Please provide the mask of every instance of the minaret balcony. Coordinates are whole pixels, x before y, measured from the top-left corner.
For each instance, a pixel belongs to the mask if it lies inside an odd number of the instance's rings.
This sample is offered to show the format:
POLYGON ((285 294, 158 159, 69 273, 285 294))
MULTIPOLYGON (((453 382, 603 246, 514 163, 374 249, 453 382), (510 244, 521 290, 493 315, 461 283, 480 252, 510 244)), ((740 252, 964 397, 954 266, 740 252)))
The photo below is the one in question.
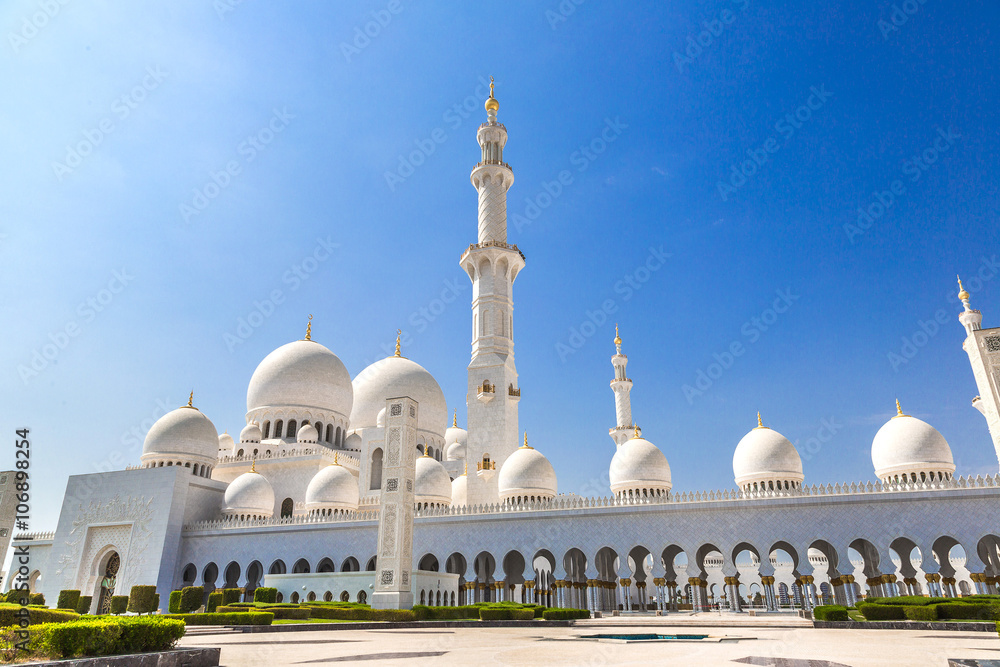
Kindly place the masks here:
POLYGON ((985 417, 985 407, 983 402, 980 396, 976 396, 972 401, 972 406, 982 413, 985 417))
POLYGON ((508 395, 509 399, 515 401, 519 401, 521 396, 521 389, 517 388, 515 389, 511 383, 508 389, 508 395))
POLYGON ((495 475, 496 469, 496 463, 485 456, 482 461, 477 462, 477 476, 485 481, 489 480, 495 475))
POLYGON ((489 402, 495 397, 495 385, 485 382, 477 387, 477 399, 484 404, 489 402))
POLYGON ((609 386, 614 387, 619 384, 622 384, 630 386, 632 385, 632 380, 628 378, 617 379, 617 378, 610 381, 609 386))

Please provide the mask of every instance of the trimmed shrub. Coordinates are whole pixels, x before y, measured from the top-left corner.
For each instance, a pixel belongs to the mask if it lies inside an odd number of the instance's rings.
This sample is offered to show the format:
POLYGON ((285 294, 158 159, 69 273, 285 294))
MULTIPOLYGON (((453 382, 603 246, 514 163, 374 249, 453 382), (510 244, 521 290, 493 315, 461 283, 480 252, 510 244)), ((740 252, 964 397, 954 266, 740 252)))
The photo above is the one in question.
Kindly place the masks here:
POLYGON ((57 608, 75 611, 81 594, 79 590, 60 590, 57 601, 57 608))
POLYGON ((816 607, 813 611, 813 616, 815 620, 822 621, 849 621, 850 619, 847 609, 847 607, 839 605, 824 605, 816 607))
POLYGON ((585 609, 559 608, 557 609, 547 609, 543 614, 544 620, 565 620, 586 619, 590 619, 590 611, 585 609))
POLYGON ((78 614, 89 614, 90 609, 92 602, 92 596, 80 596, 78 600, 77 606, 75 610, 78 614))
POLYGON ((156 593, 156 587, 148 585, 137 585, 131 587, 127 610, 138 614, 151 613, 158 609, 158 597, 156 593))
POLYGON ((223 606, 224 597, 222 592, 214 592, 209 594, 206 609, 206 613, 214 613, 218 611, 218 607, 223 606))
MULTIPOLYGON (((308 608, 298 607, 272 607, 265 608, 267 612, 272 613, 275 620, 304 620, 309 619, 312 610, 308 608)), ((236 613, 246 613, 250 610, 244 607, 230 606, 220 606, 214 611, 219 614, 236 613)), ((262 607, 252 611, 265 611, 262 607)))
POLYGON ((0 627, 19 625, 20 621, 26 613, 29 625, 48 623, 62 623, 78 619, 79 615, 73 611, 65 610, 54 610, 29 607, 27 612, 23 612, 21 605, 4 603, 0 605, 0 627))
POLYGON ((238 588, 227 588, 222 590, 223 601, 222 604, 226 606, 239 602, 242 596, 242 591, 238 588))
MULTIPOLYGON (((312 618, 338 620, 345 620, 360 621, 375 620, 372 616, 372 610, 368 608, 353 607, 355 608, 326 606, 324 607, 310 607, 309 610, 312 618)), ((413 617, 416 618, 415 612, 413 617)))
POLYGON ((204 598, 204 588, 201 586, 189 586, 181 589, 180 612, 182 614, 190 613, 194 612, 202 606, 204 598))
POLYGON ((114 615, 119 615, 124 614, 127 610, 129 596, 121 595, 117 596, 112 596, 110 612, 114 615))
POLYGON ((170 593, 168 604, 168 612, 171 614, 176 614, 180 613, 181 593, 180 589, 170 593))
POLYGON ((170 614, 158 616, 159 618, 178 619, 189 625, 271 625, 275 615, 270 612, 258 612, 223 613, 170 614))
POLYGON ((902 607, 906 620, 919 621, 934 621, 938 620, 938 607, 943 605, 908 605, 902 607))
POLYGON ((526 608, 518 609, 511 610, 512 618, 514 620, 533 620, 536 616, 536 609, 526 608))
POLYGON ((914 606, 924 606, 952 600, 951 598, 947 598, 915 596, 897 596, 899 597, 876 598, 869 598, 864 602, 869 603, 887 605, 914 606))
POLYGON ((424 605, 413 605, 412 610, 416 620, 421 621, 427 620, 435 617, 434 611, 431 607, 424 605))
POLYGON ((169 649, 183 636, 185 629, 183 624, 160 617, 137 618, 133 617, 118 618, 105 617, 98 619, 86 619, 65 623, 43 626, 40 630, 44 635, 43 644, 53 653, 61 657, 110 655, 169 649))
POLYGON ((956 620, 1000 620, 1000 604, 994 604, 975 602, 953 602, 935 605, 938 618, 956 620))
POLYGON ((260 587, 254 590, 254 602, 275 603, 277 600, 277 588, 264 587, 260 587))
POLYGON ((371 620, 374 621, 399 622, 413 621, 416 618, 411 610, 403 609, 383 609, 381 610, 370 610, 371 620))
POLYGON ((479 614, 480 620, 486 621, 497 620, 512 620, 512 609, 503 607, 485 607, 480 609, 479 614))
POLYGON ((858 611, 869 621, 898 620, 905 620, 903 606, 899 605, 891 605, 871 603, 866 602, 857 604, 858 611))
POLYGON ((45 599, 43 594, 39 593, 30 594, 29 599, 29 604, 33 605, 44 606, 45 604, 45 599))

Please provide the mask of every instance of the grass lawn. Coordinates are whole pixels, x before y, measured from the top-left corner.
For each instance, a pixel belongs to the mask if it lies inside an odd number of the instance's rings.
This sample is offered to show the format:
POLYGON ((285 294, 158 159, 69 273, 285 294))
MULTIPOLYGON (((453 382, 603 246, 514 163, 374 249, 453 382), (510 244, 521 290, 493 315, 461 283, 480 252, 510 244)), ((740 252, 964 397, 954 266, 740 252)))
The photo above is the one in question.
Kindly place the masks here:
POLYGON ((315 619, 311 618, 309 619, 285 619, 272 621, 272 625, 287 624, 318 623, 355 623, 360 621, 356 621, 337 619, 315 619))

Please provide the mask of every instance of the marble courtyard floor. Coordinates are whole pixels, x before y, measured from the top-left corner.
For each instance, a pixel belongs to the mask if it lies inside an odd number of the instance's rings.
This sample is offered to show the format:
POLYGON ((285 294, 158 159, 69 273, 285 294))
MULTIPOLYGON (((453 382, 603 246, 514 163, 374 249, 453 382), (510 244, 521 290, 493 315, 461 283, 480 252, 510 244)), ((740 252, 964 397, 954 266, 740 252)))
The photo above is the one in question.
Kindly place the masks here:
POLYGON ((377 665, 674 665, 755 665, 779 667, 909 667, 927 665, 946 667, 949 658, 1000 660, 1000 638, 994 633, 897 630, 847 630, 792 627, 693 625, 664 622, 648 623, 648 619, 638 623, 616 623, 614 627, 587 620, 572 627, 439 628, 317 631, 257 633, 201 634, 184 637, 182 646, 222 646, 220 664, 229 667, 265 667, 354 663, 377 665), (578 639, 580 635, 617 632, 699 634, 740 638, 718 642, 622 643, 578 639))

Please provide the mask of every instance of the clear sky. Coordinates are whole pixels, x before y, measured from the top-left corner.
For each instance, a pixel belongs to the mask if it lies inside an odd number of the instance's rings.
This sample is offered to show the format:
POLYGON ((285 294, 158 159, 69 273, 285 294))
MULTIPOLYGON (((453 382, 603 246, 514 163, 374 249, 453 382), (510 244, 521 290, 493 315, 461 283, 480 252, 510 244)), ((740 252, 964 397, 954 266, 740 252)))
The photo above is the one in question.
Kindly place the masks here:
POLYGON ((149 3, 11 0, 0 7, 0 264, 3 328, 0 357, 4 469, 12 466, 14 429, 31 428, 34 530, 54 530, 67 476, 138 463, 142 438, 155 417, 186 402, 188 391, 221 432, 238 433, 244 423, 246 385, 257 363, 275 347, 302 337, 311 312, 314 338, 338 354, 353 375, 392 350, 396 328, 404 329, 404 354, 432 371, 463 424, 472 294, 458 256, 476 237, 477 199, 468 174, 480 156, 474 132, 484 118, 485 79, 493 75, 516 181, 509 193, 510 238, 528 257, 515 289, 515 333, 522 429, 558 470, 560 492, 605 493, 615 409, 611 389, 614 323, 619 321, 629 364, 634 419, 670 459, 675 491, 731 488, 733 447, 756 423, 756 414, 799 446, 808 483, 873 479, 869 444, 900 398, 905 411, 934 424, 950 442, 960 474, 996 473, 998 464, 983 417, 969 405, 978 393, 961 342, 955 274, 961 274, 986 327, 1000 326, 997 28, 1000 10, 995 2, 768 3, 748 1, 603 3, 592 0, 494 3, 182 1, 149 3))

